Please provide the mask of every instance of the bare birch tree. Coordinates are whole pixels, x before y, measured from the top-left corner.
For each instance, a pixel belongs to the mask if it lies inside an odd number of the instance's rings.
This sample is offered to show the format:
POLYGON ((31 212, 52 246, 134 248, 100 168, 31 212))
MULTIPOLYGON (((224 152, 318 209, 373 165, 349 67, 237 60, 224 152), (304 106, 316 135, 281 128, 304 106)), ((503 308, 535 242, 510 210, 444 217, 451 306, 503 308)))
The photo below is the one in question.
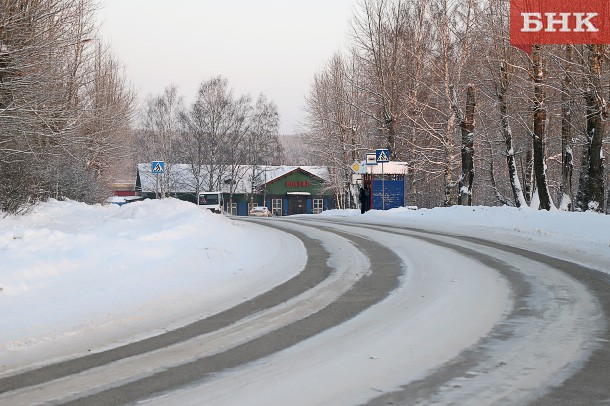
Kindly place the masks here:
POLYGON ((251 197, 257 191, 253 188, 265 182, 265 177, 263 165, 277 165, 283 163, 284 148, 279 136, 279 114, 275 103, 267 99, 267 97, 261 94, 258 98, 253 108, 250 118, 250 126, 244 143, 241 147, 244 149, 245 157, 243 163, 248 168, 246 176, 249 181, 251 197))
POLYGON ((548 186, 546 165, 545 158, 545 145, 547 134, 547 111, 545 105, 544 76, 543 60, 541 54, 542 50, 540 45, 536 44, 533 46, 531 59, 532 63, 532 76, 534 84, 534 97, 533 134, 534 166, 536 181, 536 188, 539 200, 540 209, 551 210, 552 202, 548 186))
POLYGON ((176 86, 171 85, 164 90, 163 95, 155 96, 149 96, 145 102, 145 107, 141 119, 142 130, 140 134, 138 144, 143 158, 149 161, 166 161, 165 173, 159 176, 159 197, 168 197, 171 189, 171 163, 177 162, 181 133, 181 125, 180 118, 184 108, 182 100, 178 95, 176 86))
POLYGON ((315 76, 311 91, 306 100, 309 126, 308 143, 316 155, 324 160, 331 170, 334 179, 329 186, 333 191, 336 197, 338 208, 356 207, 356 189, 350 185, 352 171, 350 167, 353 162, 361 160, 366 150, 374 147, 373 142, 366 140, 365 133, 370 130, 369 123, 373 119, 365 110, 367 94, 363 89, 363 72, 358 59, 354 58, 352 52, 352 58, 346 58, 339 54, 335 54, 328 64, 325 70, 315 76))
POLYGON ((513 97, 511 91, 517 87, 519 82, 515 74, 519 69, 515 55, 517 51, 509 45, 508 22, 508 3, 502 0, 491 0, 485 4, 480 13, 474 36, 478 38, 474 43, 476 47, 472 52, 477 56, 472 64, 481 66, 480 71, 473 72, 469 75, 472 80, 476 80, 480 89, 486 93, 490 101, 487 107, 486 121, 479 125, 483 134, 488 133, 489 138, 486 142, 489 153, 489 179, 493 197, 502 204, 512 204, 518 207, 522 207, 527 205, 519 175, 517 159, 517 151, 512 121, 516 118, 514 113, 518 108, 519 100, 513 97), (507 171, 505 176, 499 176, 495 172, 494 158, 496 139, 499 146, 498 150, 503 152, 497 154, 505 159, 507 171), (506 179, 512 193, 512 202, 507 200, 501 188, 501 179, 506 179))
POLYGON ((461 156, 462 168, 459 180, 458 205, 472 206, 472 189, 475 175, 474 162, 474 129, 475 125, 474 118, 476 102, 474 85, 471 84, 467 86, 466 95, 466 105, 465 112, 461 111, 458 105, 457 98, 454 87, 450 88, 452 95, 452 106, 459 122, 459 126, 461 130, 461 156))
POLYGON ((560 198, 559 209, 567 211, 572 211, 573 207, 573 189, 572 185, 573 167, 573 151, 572 147, 573 143, 573 129, 572 110, 574 102, 573 71, 573 59, 574 48, 571 44, 565 46, 565 51, 564 74, 562 82, 562 124, 561 128, 562 134, 562 178, 560 192, 560 198))
POLYGON ((352 32, 354 43, 358 50, 362 65, 368 72, 369 82, 366 89, 374 103, 364 106, 369 112, 369 116, 376 120, 377 124, 375 128, 379 131, 379 136, 385 138, 385 147, 390 150, 390 157, 393 161, 399 156, 402 148, 397 142, 397 137, 404 112, 402 108, 406 90, 405 79, 402 69, 405 64, 405 59, 408 55, 404 51, 404 43, 410 39, 405 37, 405 26, 409 13, 408 3, 402 0, 391 1, 387 0, 362 0, 354 16, 352 32))
POLYGON ((236 191, 236 186, 247 174, 248 165, 252 170, 249 174, 256 178, 256 166, 281 161, 283 148, 278 137, 279 115, 275 104, 261 94, 254 104, 249 96, 243 95, 235 98, 226 78, 219 76, 203 82, 200 86, 196 100, 188 112, 183 114, 184 132, 182 147, 183 155, 190 165, 196 183, 195 188, 197 194, 201 191, 221 190, 227 184, 231 198, 236 191))
POLYGON ((226 78, 219 76, 201 83, 196 98, 189 115, 189 123, 186 140, 189 160, 197 179, 201 179, 199 184, 208 191, 219 190, 225 174, 225 167, 227 160, 224 155, 227 151, 232 133, 245 118, 244 113, 239 112, 231 90, 228 86, 228 82, 226 78))

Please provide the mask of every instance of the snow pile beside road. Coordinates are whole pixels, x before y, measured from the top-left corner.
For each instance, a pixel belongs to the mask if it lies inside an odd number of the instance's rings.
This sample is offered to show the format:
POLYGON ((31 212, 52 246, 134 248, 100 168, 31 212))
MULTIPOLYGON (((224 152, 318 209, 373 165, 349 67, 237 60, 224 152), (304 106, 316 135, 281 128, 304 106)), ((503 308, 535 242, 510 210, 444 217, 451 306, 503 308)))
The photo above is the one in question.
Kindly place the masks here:
POLYGON ((161 201, 150 200, 126 205, 90 206, 82 203, 51 201, 37 206, 26 216, 0 218, 0 301, 3 315, 0 319, 0 366, 22 349, 31 350, 59 340, 66 343, 61 351, 70 351, 70 345, 76 345, 81 352, 97 344, 130 338, 134 331, 150 331, 186 323, 181 317, 202 318, 234 305, 288 279, 302 268, 306 260, 304 253, 286 258, 285 271, 280 273, 269 264, 284 252, 303 252, 301 243, 295 239, 269 232, 265 227, 252 231, 253 225, 235 222, 186 202, 170 199, 161 201), (82 338, 95 339, 96 333, 103 333, 93 342, 80 342, 82 338))
POLYGON ((535 210, 528 208, 473 206, 475 207, 454 206, 447 208, 421 209, 415 210, 400 208, 383 211, 372 210, 362 215, 359 210, 338 210, 326 211, 321 215, 344 219, 351 222, 367 222, 417 228, 449 234, 463 235, 497 241, 529 249, 531 241, 536 241, 536 245, 544 247, 544 252, 567 260, 586 257, 582 264, 610 273, 610 216, 591 212, 572 212, 535 210))

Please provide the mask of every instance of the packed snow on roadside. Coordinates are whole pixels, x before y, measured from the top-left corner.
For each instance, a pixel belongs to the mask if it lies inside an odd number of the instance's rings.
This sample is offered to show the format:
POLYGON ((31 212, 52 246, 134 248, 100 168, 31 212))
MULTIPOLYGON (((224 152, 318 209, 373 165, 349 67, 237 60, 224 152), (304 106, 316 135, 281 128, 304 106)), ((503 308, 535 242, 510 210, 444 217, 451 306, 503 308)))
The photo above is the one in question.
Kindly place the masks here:
MULTIPOLYGON (((307 258, 300 241, 288 234, 215 214, 188 203, 172 199, 136 202, 124 205, 86 205, 81 203, 52 201, 38 205, 27 215, 0 217, 0 308, 0 367, 5 373, 44 358, 61 358, 159 333, 231 307, 289 279, 302 270, 307 258)), ((471 235, 523 246, 535 240, 538 247, 548 247, 548 254, 569 258, 576 253, 584 254, 585 262, 602 271, 610 269, 610 216, 588 213, 549 212, 503 207, 455 207, 424 210, 393 209, 385 212, 371 211, 363 215, 357 210, 334 210, 323 213, 321 217, 337 219, 347 222, 371 222, 429 229, 445 233, 471 235)))
POLYGON ((610 216, 592 212, 566 212, 557 210, 547 211, 528 208, 473 206, 475 207, 454 206, 449 208, 422 209, 398 208, 385 211, 372 210, 362 215, 359 210, 333 210, 322 213, 322 216, 328 216, 358 223, 367 222, 425 229, 451 235, 461 235, 492 240, 519 247, 537 250, 544 254, 567 260, 577 259, 579 263, 600 271, 610 273, 610 216))
POLYGON ((239 222, 175 199, 136 202, 125 205, 87 205, 82 203, 53 201, 37 205, 32 212, 22 216, 0 218, 0 309, 0 370, 34 362, 37 358, 62 357, 100 347, 159 333, 231 307, 291 278, 303 268, 306 258, 301 242, 285 234, 239 222), (296 252, 292 256, 281 255, 286 252, 296 252))

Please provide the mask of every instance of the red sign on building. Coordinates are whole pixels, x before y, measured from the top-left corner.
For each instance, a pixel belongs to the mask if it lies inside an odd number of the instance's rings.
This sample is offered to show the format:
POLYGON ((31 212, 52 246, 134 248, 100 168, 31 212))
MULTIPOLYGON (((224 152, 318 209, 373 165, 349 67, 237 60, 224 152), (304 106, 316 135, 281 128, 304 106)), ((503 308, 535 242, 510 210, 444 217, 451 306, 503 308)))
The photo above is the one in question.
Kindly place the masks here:
POLYGON ((309 188, 310 186, 310 181, 286 181, 286 187, 289 188, 309 188))
POLYGON ((512 45, 531 53, 531 44, 603 44, 610 43, 610 0, 511 0, 510 7, 510 40, 512 45))

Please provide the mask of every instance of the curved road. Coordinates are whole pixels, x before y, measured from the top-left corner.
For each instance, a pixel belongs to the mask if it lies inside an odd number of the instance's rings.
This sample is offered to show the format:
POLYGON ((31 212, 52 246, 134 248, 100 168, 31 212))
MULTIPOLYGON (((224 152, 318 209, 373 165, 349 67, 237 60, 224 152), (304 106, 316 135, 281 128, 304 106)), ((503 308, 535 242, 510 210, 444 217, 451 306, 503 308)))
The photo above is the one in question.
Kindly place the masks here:
POLYGON ((539 404, 543 405, 610 404, 610 275, 535 252, 475 238, 441 235, 429 231, 374 225, 345 224, 316 217, 303 218, 250 220, 294 235, 303 241, 308 257, 306 266, 297 276, 259 296, 223 312, 162 335, 68 361, 38 367, 0 378, 0 405, 62 404, 79 405, 127 404, 142 401, 148 404, 477 404, 539 404))

